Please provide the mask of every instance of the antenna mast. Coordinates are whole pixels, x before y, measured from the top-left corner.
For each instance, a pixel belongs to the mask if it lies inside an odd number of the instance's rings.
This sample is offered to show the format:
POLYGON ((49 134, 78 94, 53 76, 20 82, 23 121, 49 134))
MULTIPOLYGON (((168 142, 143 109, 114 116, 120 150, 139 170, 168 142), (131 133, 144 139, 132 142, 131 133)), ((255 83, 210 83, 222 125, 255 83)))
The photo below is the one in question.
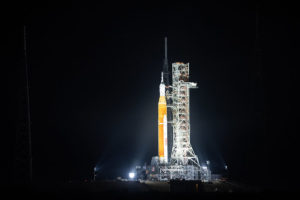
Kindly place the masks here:
POLYGON ((163 53, 165 53, 164 58, 163 70, 164 76, 164 81, 167 87, 168 85, 169 87, 170 82, 169 84, 169 72, 168 65, 167 50, 167 37, 165 37, 164 42, 165 40, 164 48, 165 52, 163 53))
POLYGON ((31 132, 31 118, 30 109, 29 84, 29 70, 27 56, 27 52, 26 33, 26 27, 24 24, 24 60, 25 64, 26 88, 27 112, 27 117, 28 135, 28 148, 29 166, 29 177, 30 183, 32 180, 32 151, 31 132))

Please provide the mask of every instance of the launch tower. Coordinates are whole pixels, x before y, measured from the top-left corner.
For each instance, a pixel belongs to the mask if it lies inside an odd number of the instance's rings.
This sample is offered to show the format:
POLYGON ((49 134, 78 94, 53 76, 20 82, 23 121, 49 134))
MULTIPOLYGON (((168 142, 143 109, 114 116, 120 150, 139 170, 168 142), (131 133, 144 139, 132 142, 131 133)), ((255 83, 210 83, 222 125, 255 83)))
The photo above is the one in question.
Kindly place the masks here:
POLYGON ((172 114, 173 140, 173 144, 171 156, 170 160, 169 165, 161 166, 160 171, 160 179, 163 180, 175 179, 194 180, 199 180, 205 177, 197 156, 194 152, 190 142, 190 88, 197 88, 197 84, 189 81, 189 63, 185 64, 186 63, 177 62, 172 64, 172 91, 169 96, 172 100, 172 105, 170 106, 172 109, 172 114))
POLYGON ((173 104, 172 108, 173 118, 173 145, 171 157, 171 165, 191 165, 200 166, 198 158, 195 154, 190 143, 190 113, 189 98, 190 88, 196 88, 197 83, 189 82, 189 63, 186 64, 177 62, 172 64, 172 79, 173 83, 172 88, 172 96, 173 104))
POLYGON ((190 89, 197 88, 197 84, 193 82, 189 82, 189 63, 176 62, 172 64, 172 83, 169 82, 169 76, 167 54, 167 38, 165 38, 165 56, 160 87, 160 96, 158 108, 158 146, 159 156, 153 157, 152 159, 152 163, 157 163, 152 167, 152 171, 156 173, 155 177, 162 181, 174 179, 185 180, 195 180, 210 181, 210 171, 208 166, 200 165, 198 157, 194 152, 190 142, 190 89), (167 152, 171 149, 170 153, 167 152))

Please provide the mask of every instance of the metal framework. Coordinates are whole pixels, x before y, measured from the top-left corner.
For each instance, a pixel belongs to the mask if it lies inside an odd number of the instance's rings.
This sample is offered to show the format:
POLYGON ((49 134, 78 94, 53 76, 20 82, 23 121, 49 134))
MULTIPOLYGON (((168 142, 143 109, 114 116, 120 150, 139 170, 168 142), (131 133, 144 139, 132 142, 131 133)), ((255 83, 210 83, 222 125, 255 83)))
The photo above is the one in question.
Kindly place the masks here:
POLYGON ((160 166, 160 180, 163 181, 175 179, 184 180, 200 180, 206 176, 201 175, 203 174, 201 169, 197 166, 191 165, 166 165, 164 166, 160 166))
POLYGON ((172 114, 173 140, 173 144, 170 161, 168 165, 164 165, 160 167, 160 180, 180 179, 191 180, 200 180, 205 177, 204 175, 204 171, 200 166, 198 157, 195 154, 192 147, 190 143, 190 117, 189 96, 191 88, 197 88, 197 84, 189 81, 189 63, 186 64, 177 62, 172 64, 172 81, 171 92, 166 94, 168 99, 172 99, 172 104, 168 106, 172 109, 172 114))
POLYGON ((172 108, 173 118, 173 145, 170 164, 173 165, 192 165, 200 167, 198 158, 195 154, 190 143, 190 115, 189 98, 190 88, 197 88, 197 84, 192 82, 188 82, 189 78, 189 63, 186 64, 182 63, 172 63, 172 96, 173 104, 172 108))

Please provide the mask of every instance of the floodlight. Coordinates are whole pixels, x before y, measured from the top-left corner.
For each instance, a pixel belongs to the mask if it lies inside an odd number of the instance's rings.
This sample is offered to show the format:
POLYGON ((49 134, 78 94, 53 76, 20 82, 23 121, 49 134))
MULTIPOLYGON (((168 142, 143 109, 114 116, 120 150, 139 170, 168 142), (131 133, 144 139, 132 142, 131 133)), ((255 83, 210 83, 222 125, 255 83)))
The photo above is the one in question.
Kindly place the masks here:
POLYGON ((129 178, 132 179, 135 177, 135 173, 131 172, 129 174, 129 178))

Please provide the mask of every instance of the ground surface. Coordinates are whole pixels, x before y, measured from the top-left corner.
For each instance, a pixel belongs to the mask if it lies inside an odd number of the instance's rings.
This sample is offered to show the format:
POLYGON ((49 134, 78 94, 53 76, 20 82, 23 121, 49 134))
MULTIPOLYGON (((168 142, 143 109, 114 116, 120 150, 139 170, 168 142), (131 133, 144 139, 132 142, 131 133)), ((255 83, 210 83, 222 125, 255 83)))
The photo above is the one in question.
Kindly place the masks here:
POLYGON ((29 186, 13 186, 6 188, 4 188, 6 193, 11 197, 10 199, 17 197, 35 199, 105 199, 179 199, 186 200, 186 198, 199 199, 259 199, 272 198, 272 199, 280 197, 285 198, 290 195, 294 195, 295 194, 275 191, 264 191, 239 185, 234 183, 226 182, 199 184, 195 182, 178 182, 174 183, 145 181, 141 182, 135 181, 113 181, 83 182, 74 182, 59 184, 48 184, 42 183, 29 186))

